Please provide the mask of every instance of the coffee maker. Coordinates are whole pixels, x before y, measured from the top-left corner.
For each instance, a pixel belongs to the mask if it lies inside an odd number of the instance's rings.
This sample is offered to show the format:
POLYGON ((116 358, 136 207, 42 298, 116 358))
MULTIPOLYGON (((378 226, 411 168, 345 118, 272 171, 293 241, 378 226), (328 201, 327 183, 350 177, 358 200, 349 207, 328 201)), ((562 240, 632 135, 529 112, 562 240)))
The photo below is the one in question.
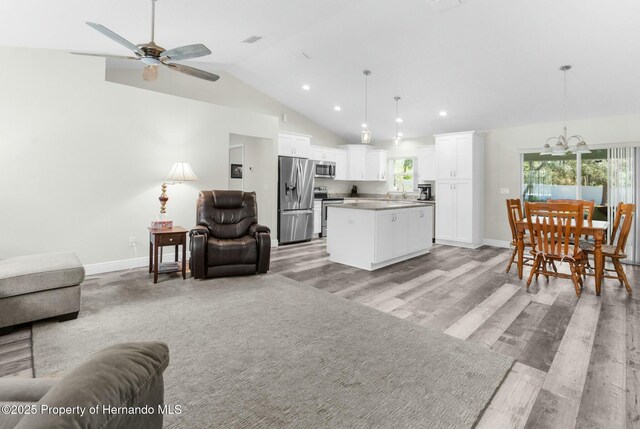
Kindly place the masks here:
POLYGON ((432 199, 432 191, 431 184, 418 184, 418 189, 420 190, 420 194, 418 198, 419 200, 424 201, 431 201, 432 199))

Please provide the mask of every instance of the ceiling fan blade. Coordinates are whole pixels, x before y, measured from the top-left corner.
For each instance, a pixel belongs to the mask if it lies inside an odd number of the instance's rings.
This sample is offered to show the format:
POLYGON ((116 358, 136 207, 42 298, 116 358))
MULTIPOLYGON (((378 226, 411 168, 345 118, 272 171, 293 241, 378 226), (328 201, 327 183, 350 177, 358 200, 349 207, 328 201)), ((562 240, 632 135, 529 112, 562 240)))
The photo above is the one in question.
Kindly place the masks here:
POLYGON ((211 73, 198 69, 180 64, 166 63, 164 65, 173 69, 174 70, 184 73, 188 75, 200 78, 206 80, 214 82, 220 78, 218 75, 211 73))
POLYGON ((117 59, 124 59, 139 60, 139 57, 125 56, 114 55, 106 54, 95 53, 75 52, 69 52, 74 55, 91 56, 92 56, 117 59))
POLYGON ((172 49, 165 51, 161 54, 161 57, 165 57, 173 61, 189 59, 196 58, 204 56, 211 54, 211 51, 207 47, 202 44, 193 44, 172 49))
POLYGON ((137 54, 141 56, 145 55, 143 51, 139 47, 120 36, 111 30, 107 28, 100 24, 89 22, 85 23, 107 37, 113 40, 123 46, 131 50, 137 54))

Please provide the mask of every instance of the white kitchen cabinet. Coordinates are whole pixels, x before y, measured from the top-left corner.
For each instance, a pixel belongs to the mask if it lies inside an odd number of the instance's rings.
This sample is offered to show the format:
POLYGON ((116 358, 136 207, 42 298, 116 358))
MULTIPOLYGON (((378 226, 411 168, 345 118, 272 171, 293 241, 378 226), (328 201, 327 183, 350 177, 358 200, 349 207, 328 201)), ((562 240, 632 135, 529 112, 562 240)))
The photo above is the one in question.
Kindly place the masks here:
POLYGON ((372 181, 387 181, 387 151, 383 150, 368 150, 365 155, 366 159, 365 172, 365 180, 372 181))
POLYGON ((455 213, 455 206, 456 200, 453 188, 453 181, 442 181, 438 180, 436 184, 437 207, 436 224, 436 236, 437 240, 454 240, 455 236, 455 225, 456 221, 454 216, 451 215, 455 213))
POLYGON ((376 231, 375 262, 378 263, 403 255, 407 253, 408 218, 409 210, 384 210, 376 213, 376 231))
POLYGON ((421 148, 417 150, 418 162, 418 181, 436 181, 436 153, 435 146, 430 146, 428 147, 421 148))
POLYGON ((436 195, 437 200, 436 211, 436 241, 442 244, 457 245, 474 248, 481 246, 484 238, 484 141, 483 137, 474 132, 465 132, 441 135, 436 135, 436 158, 437 162, 436 195))
POLYGON ((407 251, 409 253, 425 249, 431 247, 432 243, 432 238, 433 206, 430 205, 423 208, 411 209, 408 213, 407 240, 407 251))
POLYGON ((313 219, 314 223, 313 228, 313 233, 314 235, 319 234, 321 233, 322 215, 322 201, 314 201, 314 215, 313 219))
POLYGON ((311 155, 311 136, 285 133, 280 133, 278 137, 278 155, 281 156, 297 157, 302 158, 309 158, 311 155))
POLYGON ((461 242, 466 242, 471 243, 473 240, 473 224, 474 218, 468 214, 473 213, 472 202, 473 202, 472 193, 472 186, 471 181, 453 181, 452 184, 455 197, 455 204, 453 213, 455 217, 455 240, 461 242))
POLYGON ((348 158, 347 151, 342 149, 336 149, 334 152, 334 157, 336 165, 335 180, 348 180, 348 158))
MULTIPOLYGON (((383 150, 372 149, 368 146, 364 145, 347 145, 341 147, 346 151, 347 171, 346 179, 336 179, 340 180, 361 181, 382 181, 387 179, 387 151, 383 150)), ((338 170, 338 155, 336 158, 336 170, 338 170)))
POLYGON ((368 150, 368 147, 360 145, 348 145, 346 147, 348 167, 348 180, 352 180, 356 181, 365 180, 366 164, 366 154, 368 150))
POLYGON ((465 133, 459 133, 436 136, 436 158, 437 178, 445 180, 452 179, 465 180, 469 180, 473 178, 474 131, 465 133))
POLYGON ((335 149, 323 147, 315 146, 311 146, 311 152, 312 154, 310 158, 316 161, 320 161, 335 162, 335 149))

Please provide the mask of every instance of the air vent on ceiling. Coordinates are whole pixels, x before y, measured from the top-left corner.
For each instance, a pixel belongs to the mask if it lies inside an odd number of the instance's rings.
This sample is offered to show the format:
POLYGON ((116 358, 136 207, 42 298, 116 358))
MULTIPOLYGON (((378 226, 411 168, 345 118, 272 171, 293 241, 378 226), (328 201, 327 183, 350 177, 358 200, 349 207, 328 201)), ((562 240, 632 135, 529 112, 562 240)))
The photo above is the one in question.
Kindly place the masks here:
POLYGON ((304 62, 309 61, 312 59, 310 55, 304 52, 299 52, 301 53, 294 54, 292 58, 297 61, 300 62, 304 62))
POLYGON ((432 9, 438 12, 442 12, 451 9, 460 5, 462 1, 458 0, 431 0, 429 3, 432 9))
POLYGON ((242 43, 245 43, 252 44, 262 39, 262 37, 261 36, 257 36, 253 35, 255 36, 251 36, 243 40, 242 43))

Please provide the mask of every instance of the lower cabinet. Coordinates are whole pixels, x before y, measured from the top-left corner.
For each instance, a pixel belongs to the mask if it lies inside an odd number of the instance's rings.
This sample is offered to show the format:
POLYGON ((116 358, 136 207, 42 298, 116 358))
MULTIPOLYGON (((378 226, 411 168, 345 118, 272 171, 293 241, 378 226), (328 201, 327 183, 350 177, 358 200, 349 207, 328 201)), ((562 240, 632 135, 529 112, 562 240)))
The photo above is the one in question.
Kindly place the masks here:
POLYGON ((426 208, 413 209, 408 212, 407 248, 407 252, 413 252, 425 249, 426 248, 431 247, 433 236, 433 207, 424 207, 426 208))
POLYGON ((422 208, 417 208, 393 210, 384 210, 376 213, 376 229, 375 262, 378 263, 430 248, 432 244, 432 234, 433 206, 426 206, 422 208))
POLYGON ((437 181, 436 195, 438 195, 437 208, 438 213, 436 226, 437 230, 436 235, 437 239, 444 240, 457 241, 470 244, 473 240, 473 227, 472 204, 473 198, 471 181, 437 181))

